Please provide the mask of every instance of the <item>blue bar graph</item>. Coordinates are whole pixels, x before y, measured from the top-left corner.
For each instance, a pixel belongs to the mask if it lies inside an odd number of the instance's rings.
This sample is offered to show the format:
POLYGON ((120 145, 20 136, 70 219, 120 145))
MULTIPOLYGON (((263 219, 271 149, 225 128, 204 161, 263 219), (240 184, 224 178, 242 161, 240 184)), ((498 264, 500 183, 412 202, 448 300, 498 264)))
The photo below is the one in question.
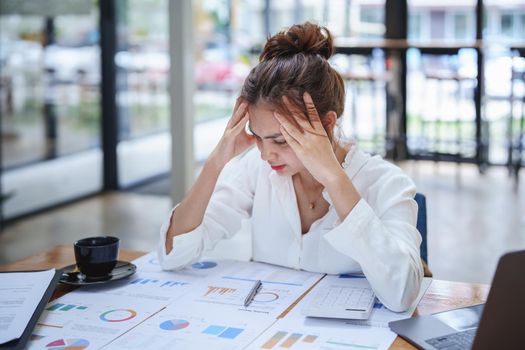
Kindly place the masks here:
POLYGON ((173 281, 165 281, 153 279, 139 278, 129 282, 129 284, 140 285, 144 285, 155 284, 159 287, 166 287, 183 286, 188 284, 187 282, 173 281))
POLYGON ((211 325, 207 327, 202 333, 214 335, 218 335, 224 331, 227 327, 223 326, 213 325, 211 325))
POLYGON ((65 305, 64 304, 59 303, 55 304, 47 308, 46 310, 50 311, 54 311, 61 308, 61 307, 65 305))
POLYGON ((237 337, 243 330, 244 329, 234 328, 227 328, 224 332, 219 335, 219 337, 224 338, 233 339, 237 337))

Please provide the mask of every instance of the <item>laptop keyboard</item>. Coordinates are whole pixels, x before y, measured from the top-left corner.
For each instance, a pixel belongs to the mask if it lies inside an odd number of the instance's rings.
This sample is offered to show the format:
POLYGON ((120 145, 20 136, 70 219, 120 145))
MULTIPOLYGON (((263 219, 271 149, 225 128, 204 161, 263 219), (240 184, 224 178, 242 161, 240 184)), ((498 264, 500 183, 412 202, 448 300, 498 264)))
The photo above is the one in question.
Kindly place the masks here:
POLYGON ((463 331, 442 336, 426 340, 427 343, 436 348, 442 350, 457 350, 470 349, 473 343, 476 332, 476 329, 468 329, 470 330, 463 331))

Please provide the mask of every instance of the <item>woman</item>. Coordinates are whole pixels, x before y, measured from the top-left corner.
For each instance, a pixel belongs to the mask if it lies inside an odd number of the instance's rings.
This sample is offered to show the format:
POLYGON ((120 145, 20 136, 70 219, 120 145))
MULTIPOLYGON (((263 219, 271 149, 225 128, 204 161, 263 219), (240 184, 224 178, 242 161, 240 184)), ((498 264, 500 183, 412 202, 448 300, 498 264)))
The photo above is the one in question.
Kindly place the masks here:
POLYGON ((242 219, 251 217, 253 244, 253 260, 316 272, 333 274, 363 272, 383 304, 394 311, 404 311, 412 304, 418 293, 423 274, 419 251, 421 236, 415 227, 417 212, 414 184, 400 169, 376 156, 372 157, 359 150, 355 144, 346 144, 334 137, 334 128, 343 111, 345 95, 342 78, 327 62, 333 51, 333 39, 328 29, 308 23, 297 25, 268 39, 257 66, 253 68, 246 79, 232 116, 221 139, 205 163, 197 180, 182 202, 174 208, 170 219, 161 230, 159 256, 164 269, 179 269, 198 259, 204 250, 212 248, 220 239, 229 238, 239 230, 242 219), (257 146, 231 162, 236 157, 248 149, 254 142, 257 146))

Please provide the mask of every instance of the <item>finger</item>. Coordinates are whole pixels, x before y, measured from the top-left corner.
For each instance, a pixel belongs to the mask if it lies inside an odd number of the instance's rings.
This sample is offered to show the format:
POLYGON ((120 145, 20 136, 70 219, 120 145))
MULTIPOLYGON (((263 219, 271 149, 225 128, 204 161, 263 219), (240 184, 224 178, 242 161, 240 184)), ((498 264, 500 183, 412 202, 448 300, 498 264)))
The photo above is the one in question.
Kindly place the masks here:
POLYGON ((244 100, 241 96, 238 96, 236 100, 235 107, 234 105, 234 110, 238 108, 239 106, 244 100))
POLYGON ((287 107, 293 114, 302 115, 304 114, 302 110, 287 97, 289 96, 283 96, 282 99, 285 104, 287 107))
POLYGON ((284 96, 282 97, 283 101, 288 110, 293 114, 294 120, 302 131, 304 131, 303 129, 309 130, 313 128, 308 118, 304 113, 303 111, 298 108, 295 104, 290 101, 288 97, 284 96))
POLYGON ((312 126, 316 129, 322 128, 322 124, 318 113, 312 98, 310 94, 309 93, 305 91, 303 95, 303 99, 306 107, 309 120, 312 126))
POLYGON ((299 142, 297 142, 297 140, 293 138, 293 136, 289 134, 285 127, 282 125, 281 124, 280 129, 281 133, 289 146, 290 146, 295 153, 299 152, 301 150, 301 146, 299 142))
POLYGON ((244 117, 247 112, 248 103, 244 101, 239 104, 239 105, 235 107, 233 114, 229 121, 228 120, 227 128, 231 128, 237 125, 239 121, 240 120, 244 117))
POLYGON ((284 128, 287 132, 287 134, 299 143, 302 143, 303 137, 304 137, 303 132, 289 122, 287 119, 280 115, 276 112, 274 112, 274 117, 277 119, 281 126, 281 128, 284 128))
POLYGON ((234 135, 238 135, 240 133, 245 130, 246 125, 248 122, 249 118, 249 114, 247 113, 245 113, 245 114, 242 118, 232 129, 232 131, 234 135))

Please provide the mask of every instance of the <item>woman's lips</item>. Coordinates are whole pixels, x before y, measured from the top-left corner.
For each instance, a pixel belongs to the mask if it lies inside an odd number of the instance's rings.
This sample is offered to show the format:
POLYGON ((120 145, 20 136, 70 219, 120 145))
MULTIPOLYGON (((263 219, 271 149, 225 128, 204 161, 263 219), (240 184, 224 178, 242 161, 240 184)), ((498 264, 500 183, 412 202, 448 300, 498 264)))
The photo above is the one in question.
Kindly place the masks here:
POLYGON ((281 171, 279 170, 285 169, 283 168, 287 165, 272 165, 271 168, 276 171, 281 171))

